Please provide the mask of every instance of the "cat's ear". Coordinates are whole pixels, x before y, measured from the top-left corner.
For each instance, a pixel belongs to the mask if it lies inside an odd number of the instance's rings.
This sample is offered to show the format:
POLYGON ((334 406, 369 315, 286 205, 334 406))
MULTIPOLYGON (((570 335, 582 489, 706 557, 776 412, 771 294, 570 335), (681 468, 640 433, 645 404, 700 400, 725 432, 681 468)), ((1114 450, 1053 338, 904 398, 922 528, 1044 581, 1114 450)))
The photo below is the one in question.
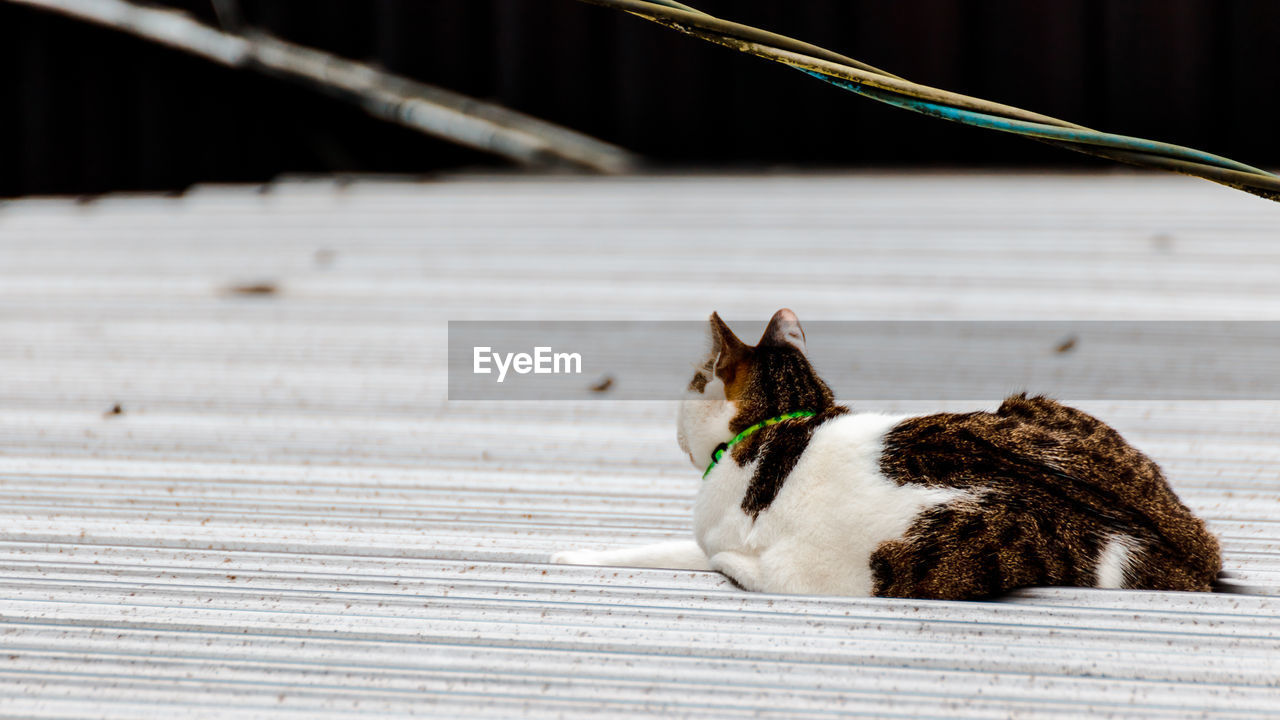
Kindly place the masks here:
POLYGON ((775 313, 768 325, 758 345, 778 347, 789 346, 797 349, 804 353, 806 349, 805 336, 803 330, 795 313, 789 309, 784 308, 775 313))
POLYGON ((710 331, 712 343, 712 353, 715 360, 715 372, 727 385, 731 380, 739 362, 746 357, 749 347, 739 339, 717 313, 713 312, 710 318, 710 331))

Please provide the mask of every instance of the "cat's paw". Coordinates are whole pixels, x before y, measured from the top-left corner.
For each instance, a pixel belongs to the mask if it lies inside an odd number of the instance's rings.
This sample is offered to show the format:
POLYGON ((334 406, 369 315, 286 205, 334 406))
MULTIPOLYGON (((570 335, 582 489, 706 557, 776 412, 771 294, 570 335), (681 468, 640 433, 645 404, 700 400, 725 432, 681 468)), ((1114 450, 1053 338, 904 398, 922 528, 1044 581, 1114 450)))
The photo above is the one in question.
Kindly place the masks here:
POLYGON ((563 551, 555 553, 550 557, 550 562, 557 564, 584 565, 594 565, 599 564, 597 557, 598 553, 593 551, 581 550, 573 550, 571 551, 563 551))
POLYGON ((759 563, 758 559, 732 552, 720 552, 710 557, 709 561, 711 568, 725 576, 737 587, 744 590, 757 592, 765 590, 761 583, 759 563))

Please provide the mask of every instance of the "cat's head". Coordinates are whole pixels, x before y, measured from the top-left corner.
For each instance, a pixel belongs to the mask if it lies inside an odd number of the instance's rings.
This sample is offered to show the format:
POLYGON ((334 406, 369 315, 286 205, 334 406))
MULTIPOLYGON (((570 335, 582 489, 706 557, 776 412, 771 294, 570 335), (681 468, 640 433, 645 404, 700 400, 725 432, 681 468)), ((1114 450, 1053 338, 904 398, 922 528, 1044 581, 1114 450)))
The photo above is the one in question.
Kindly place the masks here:
POLYGON ((751 425, 786 413, 805 410, 821 412, 835 404, 830 388, 818 377, 807 357, 804 333, 795 314, 786 308, 775 313, 757 346, 750 346, 739 340, 719 316, 713 313, 710 319, 711 347, 688 386, 686 397, 681 403, 678 420, 678 438, 681 448, 699 469, 705 468, 710 462, 714 449, 751 425))

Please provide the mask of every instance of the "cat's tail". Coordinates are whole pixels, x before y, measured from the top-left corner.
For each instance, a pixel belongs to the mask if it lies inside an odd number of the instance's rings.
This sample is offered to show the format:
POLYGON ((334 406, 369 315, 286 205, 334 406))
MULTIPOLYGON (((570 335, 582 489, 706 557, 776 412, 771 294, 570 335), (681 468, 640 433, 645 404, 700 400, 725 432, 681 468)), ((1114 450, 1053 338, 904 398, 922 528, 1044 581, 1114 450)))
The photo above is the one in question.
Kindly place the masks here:
POLYGON ((1216 593, 1224 593, 1248 595, 1275 596, 1280 595, 1275 588, 1264 587, 1247 583, 1234 574, 1227 571, 1221 571, 1212 585, 1212 591, 1216 593))

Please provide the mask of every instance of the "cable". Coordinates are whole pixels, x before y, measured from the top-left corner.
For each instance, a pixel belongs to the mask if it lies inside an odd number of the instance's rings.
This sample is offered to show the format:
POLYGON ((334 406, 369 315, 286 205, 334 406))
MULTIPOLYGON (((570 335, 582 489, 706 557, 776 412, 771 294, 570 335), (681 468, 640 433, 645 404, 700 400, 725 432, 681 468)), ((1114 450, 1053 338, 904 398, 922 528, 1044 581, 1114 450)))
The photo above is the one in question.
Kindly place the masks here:
POLYGON ((1139 166, 1177 172, 1206 179, 1280 202, 1280 176, 1226 158, 1190 148, 1128 136, 1104 133, 1048 116, 1005 105, 914 83, 879 69, 819 47, 767 31, 716 18, 674 0, 578 0, 585 3, 618 9, 697 38, 793 67, 805 73, 849 91, 901 108, 966 125, 1021 135, 1065 149, 1139 166))
POLYGON ((1161 155, 1190 162, 1213 165, 1246 173, 1266 174, 1265 171, 1219 156, 1175 145, 1133 137, 1101 133, 1084 129, 1066 128, 1011 119, 917 100, 874 88, 861 86, 841 79, 828 77, 816 72, 805 70, 806 73, 862 95, 899 107, 942 119, 993 130, 1070 143, 1082 143, 1127 150, 1142 148, 1141 152, 1161 155))

